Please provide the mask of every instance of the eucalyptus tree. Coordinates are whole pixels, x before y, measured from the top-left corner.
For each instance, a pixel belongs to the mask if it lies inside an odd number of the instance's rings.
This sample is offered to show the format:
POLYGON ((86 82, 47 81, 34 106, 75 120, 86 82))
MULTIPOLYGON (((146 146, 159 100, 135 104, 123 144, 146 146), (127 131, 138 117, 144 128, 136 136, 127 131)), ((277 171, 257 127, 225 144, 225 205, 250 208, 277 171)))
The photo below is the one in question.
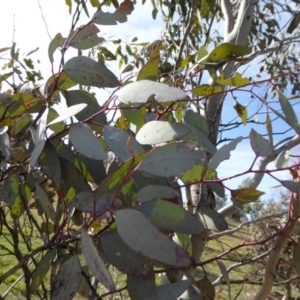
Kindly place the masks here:
MULTIPOLYGON (((272 241, 263 278, 254 299, 266 299, 272 290, 276 265, 284 245, 296 226, 299 215, 299 163, 288 166, 289 150, 300 143, 298 120, 293 106, 299 87, 297 65, 299 34, 298 29, 299 15, 297 2, 243 0, 239 1, 165 1, 151 0, 153 18, 163 17, 166 27, 160 39, 140 44, 135 38, 130 44, 118 39, 111 42, 99 35, 99 28, 126 22, 135 8, 133 1, 67 1, 66 5, 73 16, 69 36, 56 35, 47 47, 54 74, 44 82, 32 59, 21 56, 15 45, 0 50, 10 61, 3 66, 2 82, 10 86, 1 97, 1 179, 3 204, 1 208, 2 237, 8 245, 1 246, 5 253, 16 258, 18 262, 0 275, 0 282, 8 281, 17 270, 21 270, 19 282, 24 282, 24 296, 57 299, 72 299, 77 294, 94 299, 121 295, 133 299, 213 299, 220 284, 227 285, 228 297, 231 298, 231 271, 259 260, 259 256, 248 258, 228 267, 224 263, 228 255, 240 249, 272 241), (244 222, 239 227, 229 229, 225 218, 247 203, 256 202, 265 191, 256 190, 266 173, 293 193, 285 223, 269 238, 254 242, 245 240, 208 259, 203 259, 207 242, 235 232, 252 221, 244 222), (218 178, 218 167, 244 139, 255 157, 247 169, 224 178, 218 178), (247 187, 232 189, 227 187, 227 180, 246 174, 251 176, 247 187), (231 196, 231 203, 215 211, 215 196, 224 197, 226 190, 231 196), (214 280, 207 275, 214 261, 219 265, 221 275, 214 280), (239 96, 249 94, 256 110, 240 103, 239 96), (293 180, 281 180, 275 176, 278 170, 290 171, 293 180), (65 56, 71 47, 77 49, 79 54, 67 60, 65 56), (77 22, 84 13, 90 18, 85 25, 77 26, 77 22), (53 63, 60 49, 61 63, 55 71, 53 63), (59 115, 56 104, 66 102, 66 110, 59 115), (109 63, 116 61, 121 72, 112 72, 109 63), (31 243, 35 233, 42 239, 42 244, 31 243), (286 128, 291 137, 278 130, 277 123, 286 128), (276 170, 267 170, 268 164, 276 160, 276 170), (29 82, 32 88, 29 92, 21 88, 29 82), (99 92, 104 88, 110 92, 108 98, 99 92), (244 137, 238 130, 243 125, 247 133, 244 137), (237 117, 228 121, 228 110, 237 117), (256 72, 260 77, 253 78, 256 72)), ((295 250, 294 259, 299 271, 299 256, 295 250)), ((9 287, 1 297, 11 296, 9 287)), ((294 249, 300 249, 295 240, 294 249)))

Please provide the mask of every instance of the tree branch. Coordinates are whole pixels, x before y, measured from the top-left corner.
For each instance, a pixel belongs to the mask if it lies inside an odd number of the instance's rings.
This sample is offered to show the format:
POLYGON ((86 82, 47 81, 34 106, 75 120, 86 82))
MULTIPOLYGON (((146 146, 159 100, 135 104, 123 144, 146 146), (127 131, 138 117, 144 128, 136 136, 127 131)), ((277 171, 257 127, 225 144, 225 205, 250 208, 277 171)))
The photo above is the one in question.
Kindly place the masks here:
POLYGON ((226 39, 229 33, 233 30, 234 24, 234 18, 233 13, 228 0, 221 0, 221 6, 225 21, 225 29, 224 38, 226 39))

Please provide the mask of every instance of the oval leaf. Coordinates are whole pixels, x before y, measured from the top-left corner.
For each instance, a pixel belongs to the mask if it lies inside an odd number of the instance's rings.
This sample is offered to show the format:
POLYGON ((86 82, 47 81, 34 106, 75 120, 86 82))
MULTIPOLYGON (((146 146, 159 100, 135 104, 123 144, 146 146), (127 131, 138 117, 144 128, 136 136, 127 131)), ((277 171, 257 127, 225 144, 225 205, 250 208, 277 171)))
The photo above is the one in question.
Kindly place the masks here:
POLYGON ((148 80, 142 80, 128 84, 124 87, 117 93, 121 102, 126 103, 146 103, 153 97, 158 102, 163 102, 183 100, 187 98, 187 94, 183 91, 177 88, 171 87, 165 84, 160 83, 148 80))
POLYGON ((161 232, 141 213, 130 209, 122 209, 115 212, 115 216, 117 224, 117 229, 121 237, 126 244, 135 251, 151 258, 173 266, 184 267, 189 266, 191 262, 189 257, 185 251, 161 232))
POLYGON ((238 201, 244 204, 245 203, 256 202, 259 198, 261 196, 265 193, 255 189, 256 188, 239 188, 241 189, 231 190, 231 196, 237 200, 238 201))
POLYGON ((153 200, 160 198, 161 199, 172 199, 178 196, 178 193, 172 188, 168 186, 152 185, 147 185, 147 186, 143 188, 134 196, 133 200, 137 201, 141 203, 153 200))
POLYGON ((137 141, 141 144, 146 144, 150 145, 153 144, 157 144, 171 141, 182 137, 190 133, 190 129, 183 124, 179 123, 172 123, 164 121, 150 121, 143 126, 139 131, 136 136, 137 141))
POLYGON ((251 129, 250 136, 250 143, 252 148, 256 155, 261 156, 270 156, 273 152, 273 147, 268 140, 265 139, 258 133, 253 129, 251 129))
POLYGON ((101 282, 109 291, 113 291, 115 290, 113 282, 111 277, 103 261, 99 255, 97 250, 93 243, 92 239, 84 229, 81 230, 82 238, 81 242, 82 248, 82 253, 85 259, 86 263, 89 268, 91 272, 99 282, 101 282))
POLYGON ((192 89, 192 93, 195 95, 200 96, 208 96, 214 94, 219 93, 223 91, 223 88, 220 86, 204 84, 199 86, 198 86, 192 89))
POLYGON ((95 86, 101 88, 105 87, 109 88, 113 88, 119 86, 119 82, 116 76, 103 64, 95 61, 90 58, 83 56, 76 56, 67 61, 65 65, 64 64, 64 69, 66 73, 71 79, 80 84, 88 86, 95 86))
POLYGON ((205 228, 210 229, 216 231, 223 231, 227 229, 228 229, 228 225, 226 221, 223 216, 216 211, 212 209, 206 208, 201 208, 201 210, 197 213, 197 217, 200 219, 203 224, 205 228))
POLYGON ((283 168, 287 167, 287 166, 289 159, 289 152, 287 149, 286 151, 282 151, 277 157, 274 163, 275 163, 276 168, 283 168))
POLYGON ((91 129, 87 124, 81 123, 71 124, 69 132, 70 141, 77 151, 89 158, 99 160, 104 160, 108 157, 106 152, 103 146, 100 142, 94 135, 91 129))
POLYGON ((73 299, 76 293, 81 281, 81 268, 79 260, 77 255, 73 255, 68 259, 63 262, 58 271, 55 281, 54 290, 53 294, 51 298, 53 300, 64 300, 73 299))

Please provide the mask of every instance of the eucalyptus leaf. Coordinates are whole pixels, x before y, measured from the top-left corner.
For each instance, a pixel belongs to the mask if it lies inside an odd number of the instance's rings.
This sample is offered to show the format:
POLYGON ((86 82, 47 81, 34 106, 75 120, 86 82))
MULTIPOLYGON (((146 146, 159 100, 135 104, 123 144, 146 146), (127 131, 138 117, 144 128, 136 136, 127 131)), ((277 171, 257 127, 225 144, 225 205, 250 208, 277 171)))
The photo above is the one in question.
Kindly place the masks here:
POLYGON ((268 140, 265 139, 258 133, 253 129, 251 129, 250 136, 250 143, 253 150, 255 154, 259 156, 263 156, 263 157, 272 155, 274 149, 273 147, 268 140))
POLYGON ((168 186, 154 185, 150 184, 141 189, 134 197, 133 200, 135 200, 141 203, 157 199, 172 199, 178 196, 178 192, 172 188, 168 186))
POLYGON ((205 228, 213 230, 218 232, 221 231, 228 229, 228 225, 226 221, 223 216, 216 211, 212 209, 206 208, 201 208, 199 212, 198 210, 197 216, 204 226, 205 228))
POLYGON ((35 189, 36 187, 35 194, 44 211, 49 218, 55 223, 56 219, 55 211, 51 202, 48 197, 48 196, 44 190, 36 183, 35 189))
POLYGON ((287 167, 289 159, 289 152, 287 149, 286 151, 282 151, 277 157, 274 163, 275 163, 276 168, 283 168, 287 167))

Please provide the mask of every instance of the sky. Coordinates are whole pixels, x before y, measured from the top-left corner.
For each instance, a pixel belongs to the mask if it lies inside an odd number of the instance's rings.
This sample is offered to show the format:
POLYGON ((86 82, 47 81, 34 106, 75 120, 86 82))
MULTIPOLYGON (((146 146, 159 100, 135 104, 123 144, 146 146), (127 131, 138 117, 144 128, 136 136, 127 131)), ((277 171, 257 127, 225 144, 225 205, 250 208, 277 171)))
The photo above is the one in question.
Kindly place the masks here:
MULTIPOLYGON (((51 65, 47 53, 50 40, 44 21, 47 23, 51 39, 59 32, 65 37, 68 35, 71 24, 71 17, 68 12, 68 8, 63 0, 39 0, 11 0, 5 2, 5 9, 0 10, 0 25, 1 31, 0 48, 11 46, 13 40, 17 43, 17 47, 21 49, 21 53, 27 53, 39 46, 39 50, 31 57, 39 58, 40 62, 38 68, 42 70, 45 81, 51 76, 51 65), (39 4, 40 4, 43 14, 44 19, 43 21, 39 4)), ((128 18, 128 22, 114 26, 101 26, 100 31, 100 35, 107 39, 116 39, 120 38, 124 41, 130 42, 134 37, 138 37, 138 42, 152 41, 160 39, 164 26, 163 22, 159 16, 153 21, 151 14, 152 7, 149 0, 143 7, 140 3, 128 18)), ((236 150, 232 152, 230 160, 222 162, 218 170, 219 178, 226 178, 245 171, 249 168, 255 156, 251 149, 249 140, 245 140, 238 145, 236 150)), ((273 191, 270 187, 278 185, 278 183, 266 175, 258 189, 267 192, 263 199, 268 199, 272 197, 273 191)), ((266 133, 265 128, 261 125, 250 124, 234 132, 234 136, 248 136, 251 128, 253 128, 262 133, 266 133)), ((232 98, 225 102, 228 104, 224 107, 223 122, 233 119, 236 115, 233 109, 234 102, 232 98)), ((239 94, 238 101, 243 105, 250 103, 251 99, 249 93, 244 92, 239 94)), ((230 188, 236 188, 246 176, 235 179, 229 180, 224 183, 230 188)), ((90 19, 83 17, 77 25, 85 24, 90 19)), ((55 68, 59 60, 59 52, 57 51, 55 55, 55 68)), ((283 179, 289 179, 288 175, 282 173, 277 176, 283 179)), ((113 72, 118 72, 118 69, 113 65, 109 67, 113 72)), ((69 58, 78 53, 74 50, 69 53, 69 58)), ((253 102, 253 108, 248 110, 254 111, 257 106, 257 102, 253 102)), ((270 164, 268 168, 275 169, 274 164, 270 164)), ((94 10, 90 9, 91 16, 94 10)), ((0 65, 6 62, 1 60, 0 65)), ((279 126, 286 126, 282 124, 279 126)))

